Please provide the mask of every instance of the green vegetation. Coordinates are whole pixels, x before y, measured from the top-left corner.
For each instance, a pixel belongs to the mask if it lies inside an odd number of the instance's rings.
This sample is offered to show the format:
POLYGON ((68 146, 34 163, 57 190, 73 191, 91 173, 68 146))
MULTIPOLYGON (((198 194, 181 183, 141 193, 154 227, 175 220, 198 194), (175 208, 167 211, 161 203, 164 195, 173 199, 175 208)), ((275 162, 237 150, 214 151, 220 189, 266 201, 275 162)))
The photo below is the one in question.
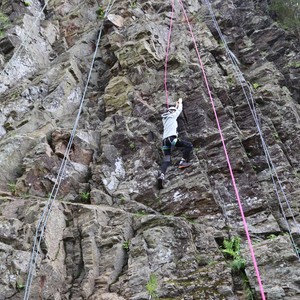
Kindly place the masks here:
POLYGON ((1 39, 4 35, 5 34, 5 30, 9 27, 10 23, 10 21, 8 17, 0 11, 0 37, 1 39))
POLYGON ((131 0, 129 4, 130 8, 132 8, 132 9, 137 7, 137 0, 131 0))
POLYGON ((133 150, 137 149, 136 148, 136 146, 134 142, 133 142, 129 144, 129 148, 133 150))
POLYGON ((126 197, 125 196, 121 194, 122 195, 118 195, 118 199, 119 199, 121 205, 124 205, 126 201, 126 197))
POLYGON ((131 241, 127 240, 125 241, 124 241, 122 246, 123 248, 124 249, 128 251, 129 249, 130 242, 131 241))
POLYGON ((101 5, 97 10, 96 12, 98 16, 101 20, 104 19, 105 15, 105 11, 103 7, 101 5))
POLYGON ((28 1, 25 1, 24 4, 26 7, 30 6, 32 4, 28 1))
POLYGON ((246 300, 254 300, 256 299, 253 289, 251 289, 248 278, 247 278, 245 274, 244 276, 243 281, 243 288, 245 292, 246 300))
POLYGON ((144 211, 139 211, 133 214, 136 215, 134 216, 140 217, 148 215, 149 214, 144 211))
POLYGON ((292 32, 297 35, 298 38, 300 38, 300 7, 299 0, 271 0, 270 6, 269 7, 271 15, 274 19, 286 29, 292 32))
POLYGON ((288 65, 288 67, 296 68, 300 68, 300 61, 293 61, 295 62, 290 62, 288 65))
POLYGON ((260 84, 256 83, 253 83, 252 85, 254 89, 256 89, 260 87, 260 84))
POLYGON ((16 192, 16 183, 11 182, 11 183, 8 184, 9 191, 14 195, 16 192))
POLYGON ((21 279, 17 279, 16 284, 16 288, 19 290, 21 290, 25 288, 25 284, 23 280, 21 279))
POLYGON ((245 270, 246 260, 242 258, 240 251, 241 245, 241 239, 238 237, 231 237, 231 239, 223 241, 223 247, 221 251, 224 253, 227 258, 231 260, 231 261, 230 265, 234 275, 235 275, 238 280, 242 283, 244 292, 246 296, 246 300, 252 300, 256 299, 255 296, 254 292, 249 283, 249 281, 245 272, 245 270))
POLYGON ((233 75, 229 75, 227 78, 227 82, 230 87, 234 86, 236 83, 235 77, 233 75))
POLYGON ((226 254, 228 258, 232 259, 231 266, 232 270, 235 271, 239 271, 244 269, 246 261, 242 257, 240 251, 241 244, 241 239, 238 237, 231 237, 231 239, 229 240, 224 240, 223 243, 224 249, 223 247, 222 252, 226 254))
POLYGON ((278 141, 280 140, 279 135, 277 132, 274 132, 273 135, 274 139, 278 141))
POLYGON ((27 192, 28 193, 25 193, 21 196, 25 199, 26 199, 30 198, 30 194, 27 192))
POLYGON ((151 295, 151 299, 157 299, 157 289, 158 285, 157 282, 157 278, 155 274, 151 274, 150 277, 149 281, 147 283, 146 288, 149 295, 150 297, 151 295))
POLYGON ((12 92, 10 96, 12 100, 15 100, 18 96, 19 98, 20 92, 19 90, 15 90, 13 93, 12 92))
POLYGON ((82 192, 79 194, 81 198, 84 202, 88 202, 90 198, 90 193, 88 192, 82 192))
POLYGON ((268 240, 272 240, 272 241, 276 239, 278 237, 274 234, 271 234, 268 236, 267 237, 268 240))

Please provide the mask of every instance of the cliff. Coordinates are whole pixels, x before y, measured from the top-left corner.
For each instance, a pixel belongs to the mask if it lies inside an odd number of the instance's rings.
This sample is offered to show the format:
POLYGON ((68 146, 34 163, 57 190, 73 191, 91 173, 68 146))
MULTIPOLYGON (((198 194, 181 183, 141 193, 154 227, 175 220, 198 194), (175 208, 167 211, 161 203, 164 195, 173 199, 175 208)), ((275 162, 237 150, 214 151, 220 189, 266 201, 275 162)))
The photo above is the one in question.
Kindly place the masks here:
POLYGON ((299 260, 300 141, 299 136, 300 68, 299 41, 296 36, 284 29, 269 16, 266 1, 218 0, 211 1, 216 20, 222 32, 220 36, 206 1, 191 0, 183 1, 187 20, 179 1, 175 1, 173 21, 167 67, 167 83, 170 105, 182 96, 184 109, 179 119, 179 136, 193 143, 192 167, 182 171, 176 167, 182 153, 175 151, 172 155, 172 165, 167 171, 165 189, 157 190, 156 181, 162 157, 161 144, 162 129, 161 116, 165 108, 165 63, 173 1, 81 1, 77 0, 23 1, 2 0, 0 4, 0 22, 2 26, 0 37, 0 159, 2 171, 0 177, 0 299, 23 299, 26 290, 30 292, 30 299, 83 299, 96 300, 191 299, 261 299, 261 289, 251 254, 253 249, 266 299, 300 299, 299 260), (235 182, 231 176, 205 79, 206 73, 235 182), (189 27, 190 23, 205 72, 201 68, 189 27), (31 260, 36 239, 41 242, 36 260, 31 260), (239 195, 246 224, 246 230, 236 196, 235 183, 239 195), (29 267, 33 267, 31 285, 27 280, 29 267), (242 77, 237 77, 236 66, 241 71, 242 77), (36 232, 42 222, 46 227, 36 232), (252 240, 249 244, 247 229, 252 240))

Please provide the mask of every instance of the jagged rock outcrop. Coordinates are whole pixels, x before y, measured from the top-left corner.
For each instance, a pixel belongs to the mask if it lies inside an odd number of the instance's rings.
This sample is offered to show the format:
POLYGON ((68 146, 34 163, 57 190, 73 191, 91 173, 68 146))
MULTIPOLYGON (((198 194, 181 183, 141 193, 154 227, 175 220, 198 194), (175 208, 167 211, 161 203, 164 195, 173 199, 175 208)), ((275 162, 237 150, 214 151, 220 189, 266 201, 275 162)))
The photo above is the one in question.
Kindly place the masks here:
MULTIPOLYGON (((85 88, 99 32, 102 27, 102 34, 71 150, 67 158, 66 168, 43 237, 31 288, 31 299, 91 299, 95 300, 190 299, 261 299, 260 292, 230 174, 212 108, 191 37, 179 3, 175 0, 174 21, 170 44, 167 80, 170 104, 183 97, 184 111, 179 120, 180 137, 190 140, 194 145, 192 167, 184 171, 177 170, 176 164, 181 152, 173 152, 173 164, 168 170, 165 189, 159 191, 155 186, 161 159, 161 113, 165 110, 164 67, 172 2, 158 1, 115 1, 108 18, 102 19, 108 0, 99 7, 98 1, 51 0, 41 12, 45 2, 36 0, 16 2, 5 0, 0 3, 0 17, 5 30, 0 36, 0 98, 0 159, 2 170, 0 174, 0 299, 23 299, 29 261, 38 222, 60 170, 85 88), (223 241, 239 236, 241 249, 234 257, 223 252, 223 241), (242 265, 235 270, 231 263, 234 258, 242 265)), ((193 29, 208 78, 250 234, 260 274, 267 299, 277 300, 281 299, 294 300, 300 297, 298 258, 294 250, 300 247, 299 216, 299 103, 299 40, 267 15, 264 1, 211 1, 217 20, 228 44, 252 90, 260 127, 275 169, 270 171, 258 130, 249 106, 204 1, 192 0, 183 2, 193 29), (274 184, 271 175, 281 180, 274 184)))

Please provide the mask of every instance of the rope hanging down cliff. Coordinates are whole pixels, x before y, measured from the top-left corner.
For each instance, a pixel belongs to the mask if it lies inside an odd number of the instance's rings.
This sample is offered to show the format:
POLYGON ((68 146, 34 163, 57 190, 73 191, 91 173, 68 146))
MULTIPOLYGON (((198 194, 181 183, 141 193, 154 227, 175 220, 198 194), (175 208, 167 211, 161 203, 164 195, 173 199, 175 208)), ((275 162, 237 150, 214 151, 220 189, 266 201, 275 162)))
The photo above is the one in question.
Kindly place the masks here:
POLYGON ((166 107, 168 110, 169 106, 168 97, 169 97, 168 93, 167 80, 167 70, 168 60, 170 45, 171 35, 172 31, 172 27, 174 15, 174 0, 172 0, 172 8, 170 20, 168 36, 166 52, 165 56, 164 81, 164 85, 166 97, 166 107))
MULTIPOLYGON (((64 176, 69 155, 79 121, 83 106, 88 86, 91 76, 95 61, 99 46, 100 41, 102 34, 103 24, 102 20, 101 24, 92 61, 84 90, 77 115, 70 137, 58 174, 50 195, 38 223, 34 239, 34 243, 29 263, 28 270, 28 274, 25 289, 24 300, 28 300, 30 295, 30 291, 33 278, 33 274, 35 269, 39 253, 40 247, 41 242, 46 228, 47 222, 49 217, 54 203, 61 183, 64 176)), ((112 8, 115 1, 110 0, 110 1, 105 12, 104 19, 106 18, 112 8)))
POLYGON ((289 236, 294 249, 297 256, 300 261, 300 255, 295 241, 292 235, 290 226, 287 219, 285 210, 283 206, 284 202, 281 198, 278 190, 277 185, 278 184, 281 193, 285 201, 285 203, 288 209, 288 213, 292 218, 295 228, 297 228, 299 235, 300 233, 300 228, 296 220, 289 201, 284 190, 282 183, 278 175, 270 154, 267 143, 265 141, 260 124, 255 106, 255 104, 251 90, 242 73, 239 67, 235 57, 229 48, 225 38, 221 31, 212 8, 209 0, 204 0, 207 6, 215 27, 224 46, 228 56, 233 66, 234 71, 237 78, 241 86, 249 107, 258 131, 262 144, 265 157, 269 168, 272 181, 274 188, 285 223, 288 230, 289 236))
MULTIPOLYGON (((219 120, 216 110, 213 97, 210 89, 206 74, 200 54, 197 46, 195 37, 189 20, 183 4, 181 0, 178 1, 182 9, 184 16, 189 28, 190 34, 191 34, 195 49, 202 73, 207 90, 211 103, 217 125, 227 163, 230 172, 232 183, 234 188, 244 227, 254 267, 258 282, 260 290, 262 300, 265 300, 265 296, 263 286, 261 280, 260 273, 257 264, 254 251, 251 240, 245 216, 243 210, 242 204, 232 169, 231 163, 228 154, 225 142, 219 120)), ((174 10, 174 0, 171 0, 172 4, 172 13, 174 10)), ((172 28, 171 27, 172 23, 170 21, 170 30, 169 37, 171 36, 171 32, 172 28)), ((169 39, 168 41, 168 48, 166 52, 168 55, 169 47, 169 39)), ((165 83, 166 81, 166 73, 165 75, 165 83)), ((168 94, 166 89, 166 91, 166 97, 168 94)), ((164 70, 167 70, 166 66, 164 70)), ((166 88, 166 82, 165 85, 166 88)))

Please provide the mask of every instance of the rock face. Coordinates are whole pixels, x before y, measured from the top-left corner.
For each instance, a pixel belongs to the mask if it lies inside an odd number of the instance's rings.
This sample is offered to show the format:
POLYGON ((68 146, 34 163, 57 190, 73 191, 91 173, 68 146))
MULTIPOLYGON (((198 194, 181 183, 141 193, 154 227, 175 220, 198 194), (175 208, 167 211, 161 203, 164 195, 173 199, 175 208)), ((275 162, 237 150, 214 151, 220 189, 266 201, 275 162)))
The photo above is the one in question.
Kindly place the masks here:
POLYGON ((76 131, 67 158, 67 162, 42 241, 30 290, 30 299, 91 299, 95 300, 192 299, 262 299, 261 291, 250 252, 253 248, 266 299, 299 299, 299 212, 300 190, 299 87, 300 69, 299 42, 296 37, 284 30, 267 15, 264 1, 216 0, 211 2, 223 35, 253 95, 253 101, 249 106, 243 91, 246 85, 240 85, 232 64, 211 17, 205 1, 190 0, 183 3, 197 43, 213 98, 252 243, 248 244, 234 188, 214 115, 187 22, 179 2, 175 1, 173 24, 169 53, 167 81, 170 103, 174 104, 179 97, 183 98, 184 111, 178 120, 180 137, 193 143, 192 167, 184 171, 177 170, 176 164, 181 153, 175 150, 172 156, 173 164, 168 169, 165 188, 160 191, 155 186, 162 155, 161 148, 162 125, 160 115, 164 110, 165 99, 164 80, 165 60, 171 13, 171 1, 115 1, 107 18, 103 16, 109 1, 101 6, 93 1, 56 0, 47 2, 35 1, 0 1, 0 20, 4 25, 0 40, 0 159, 2 171, 0 175, 0 299, 23 299, 36 228, 58 175, 75 125, 76 131), (102 33, 93 68, 89 73, 100 29, 102 33), (231 248, 224 248, 224 242, 232 241, 231 248), (85 92, 88 73, 90 81, 85 92), (74 123, 79 110, 79 122, 74 123))

